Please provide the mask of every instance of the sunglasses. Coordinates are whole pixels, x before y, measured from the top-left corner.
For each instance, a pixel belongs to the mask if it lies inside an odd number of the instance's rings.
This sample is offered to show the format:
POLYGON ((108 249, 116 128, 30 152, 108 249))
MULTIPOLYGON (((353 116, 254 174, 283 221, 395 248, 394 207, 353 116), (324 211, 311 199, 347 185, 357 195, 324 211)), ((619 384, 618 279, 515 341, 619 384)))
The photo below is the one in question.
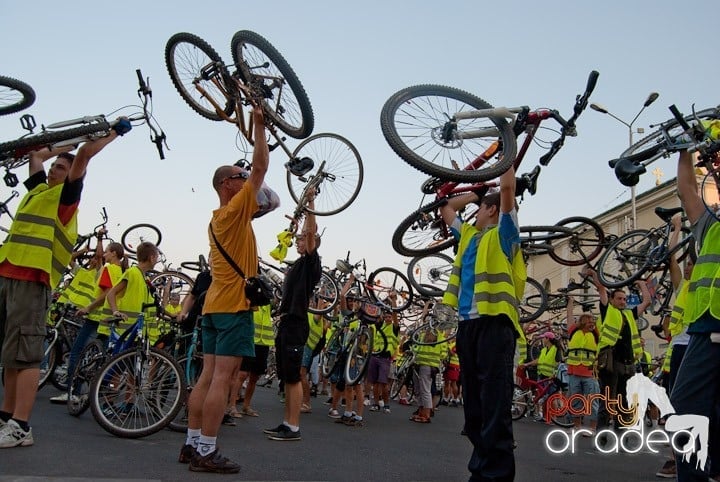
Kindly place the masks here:
POLYGON ((250 174, 245 171, 241 171, 241 172, 235 174, 227 177, 224 179, 240 179, 247 180, 250 174))

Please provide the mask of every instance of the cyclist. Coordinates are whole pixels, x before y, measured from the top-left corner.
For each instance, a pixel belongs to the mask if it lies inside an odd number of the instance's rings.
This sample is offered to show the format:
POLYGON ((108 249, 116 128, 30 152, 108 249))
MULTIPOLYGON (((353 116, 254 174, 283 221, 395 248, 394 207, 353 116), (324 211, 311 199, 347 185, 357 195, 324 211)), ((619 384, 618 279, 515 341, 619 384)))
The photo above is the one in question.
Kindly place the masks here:
POLYGON ((128 119, 121 119, 108 136, 84 143, 75 157, 70 152, 72 145, 53 150, 46 148, 30 153, 28 165, 30 177, 24 182, 28 192, 20 203, 7 238, 0 249, 0 339, 2 343, 0 361, 4 365, 5 388, 0 414, 0 448, 34 445, 34 441, 29 421, 36 397, 40 373, 40 364, 44 355, 43 343, 47 311, 50 303, 51 290, 60 283, 63 271, 70 262, 72 249, 77 236, 77 212, 87 167, 90 160, 111 142, 132 128, 128 119), (42 163, 57 155, 46 176, 42 163))
POLYGON ((270 347, 274 345, 274 337, 273 324, 271 314, 271 305, 259 306, 253 314, 255 333, 254 337, 255 351, 255 357, 244 357, 241 365, 240 380, 240 387, 247 379, 247 384, 244 391, 242 399, 242 407, 239 412, 239 415, 255 417, 259 417, 259 413, 251 407, 251 403, 258 380, 267 370, 267 363, 270 347))
MULTIPOLYGON (((386 348, 376 355, 372 355, 369 362, 368 373, 367 378, 372 385, 373 395, 375 401, 374 405, 370 407, 370 411, 382 411, 385 413, 390 413, 389 398, 389 376, 391 364, 391 357, 395 353, 398 342, 398 337, 400 332, 399 319, 397 313, 389 310, 383 310, 382 318, 379 322, 379 326, 376 327, 373 346, 377 347, 381 347, 386 344, 386 348)), ((398 295, 393 290, 388 297, 394 305, 398 295)))

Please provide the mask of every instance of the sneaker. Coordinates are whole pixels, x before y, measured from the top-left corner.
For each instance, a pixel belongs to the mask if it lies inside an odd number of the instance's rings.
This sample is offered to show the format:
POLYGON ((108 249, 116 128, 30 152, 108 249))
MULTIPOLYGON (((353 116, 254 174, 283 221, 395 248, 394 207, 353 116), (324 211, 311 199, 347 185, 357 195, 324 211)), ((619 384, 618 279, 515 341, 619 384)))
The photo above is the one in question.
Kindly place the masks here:
POLYGON ((297 441, 301 440, 301 435, 299 430, 294 432, 288 427, 284 425, 282 425, 277 433, 268 435, 268 439, 272 440, 281 441, 297 441))
POLYGON ((343 414, 343 415, 335 420, 335 423, 340 423, 345 424, 345 423, 353 418, 352 416, 348 417, 343 414))
POLYGON ((56 404, 66 404, 68 400, 68 393, 63 393, 59 395, 52 397, 49 400, 50 402, 56 404))
POLYGON ((324 403, 326 405, 331 405, 333 401, 333 398, 331 397, 327 399, 324 403))
POLYGON ((20 446, 30 446, 34 444, 34 441, 31 428, 26 432, 18 425, 16 421, 11 419, 5 425, 0 432, 0 448, 8 448, 20 446))
POLYGON ((458 407, 458 402, 455 400, 453 400, 449 402, 449 406, 452 407, 458 407))
POLYGON ((361 427, 364 426, 364 420, 360 420, 355 417, 350 417, 343 423, 347 426, 357 427, 361 427))
POLYGON ((197 451, 192 457, 189 464, 189 470, 197 472, 226 473, 238 473, 241 469, 240 465, 233 462, 227 458, 220 455, 219 451, 216 447, 214 451, 203 457, 197 451))
POLYGON ((674 460, 667 460, 663 466, 655 475, 662 478, 676 478, 676 464, 674 460))
POLYGON ((341 418, 341 415, 337 409, 330 409, 328 413, 328 417, 335 419, 337 419, 341 418))
POLYGON ((178 462, 185 464, 190 463, 191 459, 196 453, 195 449, 192 445, 186 444, 181 448, 180 454, 178 458, 178 462))
POLYGON ((369 406, 372 405, 372 401, 368 398, 366 397, 363 402, 364 407, 365 406, 369 406))
POLYGON ((447 400, 443 399, 441 399, 439 403, 439 405, 449 406, 449 402, 447 400))
POLYGON ((236 420, 229 414, 227 412, 223 417, 222 421, 222 425, 231 426, 236 426, 237 424, 236 420))
POLYGON ((285 428, 288 428, 282 423, 276 427, 272 428, 265 429, 264 428, 263 433, 270 435, 274 435, 278 433, 285 428))
POLYGON ((369 409, 369 411, 371 411, 375 412, 380 411, 380 409, 379 405, 372 405, 369 409))
POLYGON ((389 406, 385 406, 384 408, 383 406, 382 412, 385 414, 390 414, 391 412, 391 410, 389 406))

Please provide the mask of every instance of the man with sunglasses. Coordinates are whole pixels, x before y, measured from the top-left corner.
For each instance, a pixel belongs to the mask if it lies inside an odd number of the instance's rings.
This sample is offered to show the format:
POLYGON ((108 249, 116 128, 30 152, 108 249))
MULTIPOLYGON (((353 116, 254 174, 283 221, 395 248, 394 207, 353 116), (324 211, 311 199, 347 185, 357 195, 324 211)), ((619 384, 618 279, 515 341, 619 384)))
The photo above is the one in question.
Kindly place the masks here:
POLYGON ((262 108, 256 106, 253 111, 254 147, 251 173, 236 165, 226 165, 218 168, 213 177, 213 186, 219 196, 220 206, 213 213, 209 229, 212 281, 206 295, 203 311, 202 331, 203 341, 203 370, 189 400, 188 430, 186 442, 180 452, 179 463, 189 463, 191 472, 236 473, 240 471, 240 465, 220 455, 216 442, 229 395, 231 376, 239 367, 243 356, 254 356, 254 331, 253 312, 244 292, 245 282, 220 249, 242 270, 246 279, 257 275, 258 263, 256 242, 251 223, 254 214, 258 211, 257 194, 262 187, 269 162, 269 150, 266 140, 262 108))

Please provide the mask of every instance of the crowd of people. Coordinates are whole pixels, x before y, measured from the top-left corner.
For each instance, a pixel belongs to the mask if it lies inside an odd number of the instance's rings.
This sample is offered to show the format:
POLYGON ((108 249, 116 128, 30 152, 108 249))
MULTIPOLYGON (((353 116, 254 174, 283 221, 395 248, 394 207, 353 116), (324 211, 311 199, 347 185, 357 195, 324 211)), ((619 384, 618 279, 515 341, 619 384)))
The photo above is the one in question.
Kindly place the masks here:
MULTIPOLYGON (((299 256, 286 274, 280 302, 272 317, 269 304, 254 305, 246 292, 247 281, 258 274, 258 257, 251 220, 270 209, 257 203, 270 161, 261 108, 253 109, 254 147, 251 171, 232 164, 217 168, 211 181, 220 201, 208 226, 211 271, 200 274, 190 294, 183 300, 172 294, 164 310, 190 327, 199 322, 202 330, 203 369, 188 401, 188 430, 178 460, 196 472, 238 473, 240 465, 219 453, 217 439, 221 424, 234 424, 233 418, 261 415, 252 405, 254 389, 266 369, 272 347, 286 407, 280 424, 263 430, 271 441, 301 441, 301 415, 312 411, 311 393, 329 394, 328 417, 349 426, 364 426, 364 410, 391 413, 390 387, 403 352, 412 350, 417 368, 413 385, 417 408, 410 421, 429 424, 440 405, 463 407, 465 419, 463 433, 474 447, 468 465, 472 480, 513 480, 516 474, 511 409, 517 352, 526 342, 517 307, 523 296, 526 274, 520 244, 515 171, 511 168, 500 176, 499 192, 472 192, 451 198, 441 209, 442 218, 459 243, 442 303, 455 308, 459 319, 456 338, 449 340, 443 330, 426 331, 423 344, 413 344, 402 332, 398 313, 389 309, 372 310, 349 290, 356 280, 350 272, 333 317, 310 314, 310 303, 323 303, 312 295, 321 273, 318 236, 311 195, 303 224, 295 237, 299 256), (345 382, 343 355, 328 378, 316 376, 318 355, 336 329, 350 335, 362 324, 370 325, 374 344, 385 348, 372 355, 365 377, 353 384, 345 382), (471 202, 479 205, 473 224, 464 222, 456 213, 471 202)), ((0 252, 0 330, 5 387, 0 414, 0 448, 34 445, 30 417, 36 396, 50 294, 73 259, 72 246, 77 234, 77 211, 88 161, 131 126, 121 121, 109 136, 83 144, 74 157, 67 148, 31 152, 27 191, 0 252), (42 163, 53 158, 47 175, 42 163)), ((666 386, 676 413, 703 416, 710 420, 709 463, 700 468, 693 458, 671 456, 656 475, 684 480, 706 480, 720 471, 720 433, 717 416, 720 394, 720 225, 698 195, 691 154, 682 151, 678 163, 678 192, 695 236, 699 254, 686 262, 684 270, 672 259, 671 274, 677 297, 665 327, 672 344, 666 356, 666 386)), ((536 360, 519 359, 522 368, 534 367, 540 380, 554 377, 560 363, 567 365, 569 395, 589 396, 604 393, 627 400, 624 388, 639 364, 649 364, 637 323, 652 299, 645 283, 637 282, 642 302, 629 310, 624 290, 607 291, 590 266, 583 273, 593 281, 600 298, 599 316, 575 312, 571 296, 567 306, 568 339, 566 349, 551 331, 542 335, 543 347, 536 360)), ((70 373, 88 339, 109 334, 108 316, 120 321, 120 330, 134 320, 154 298, 144 275, 157 263, 159 252, 151 242, 138 245, 136 265, 129 266, 121 244, 99 244, 88 267, 77 270, 61 300, 76 305, 86 320, 70 353, 70 373)), ((595 398, 591 413, 573 418, 575 428, 590 436, 607 427, 618 430, 624 423, 595 398)), ((153 343, 162 335, 157 319, 149 315, 148 333, 153 343)), ((400 390, 398 404, 410 403, 405 390, 400 390)), ((672 244, 681 230, 676 219, 672 244)), ((68 401, 67 393, 53 400, 68 401)))

